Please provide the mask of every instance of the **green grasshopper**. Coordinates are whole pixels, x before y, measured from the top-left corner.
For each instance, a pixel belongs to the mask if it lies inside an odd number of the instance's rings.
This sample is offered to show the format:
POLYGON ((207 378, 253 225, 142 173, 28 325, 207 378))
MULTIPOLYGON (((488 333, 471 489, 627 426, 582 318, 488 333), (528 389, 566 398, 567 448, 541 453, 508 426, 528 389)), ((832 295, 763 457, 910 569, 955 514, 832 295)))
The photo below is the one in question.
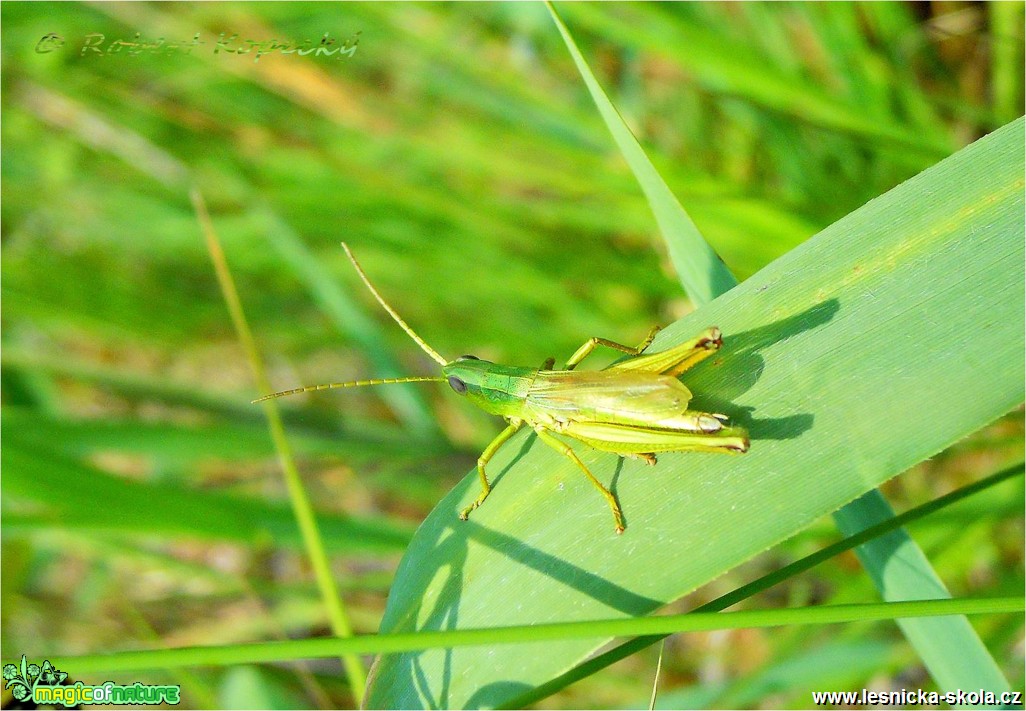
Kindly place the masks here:
POLYGON ((540 440, 572 461, 605 498, 611 510, 617 534, 624 531, 623 515, 615 497, 591 472, 568 444, 555 435, 573 438, 593 448, 655 464, 657 453, 678 451, 747 452, 750 443, 745 429, 727 426, 725 415, 687 410, 692 394, 676 377, 715 352, 723 345, 719 328, 709 327, 696 338, 661 352, 642 355, 660 328, 654 328, 643 342, 634 348, 601 338, 591 338, 574 353, 561 370, 553 370, 554 358, 548 359, 540 369, 496 364, 467 355, 448 362, 417 335, 376 290, 346 244, 341 244, 360 277, 378 302, 425 353, 442 366, 442 376, 417 376, 332 383, 291 389, 265 396, 253 402, 309 391, 397 383, 443 381, 484 411, 503 417, 508 426, 487 446, 476 462, 482 493, 458 515, 463 521, 486 500, 492 488, 484 469, 498 450, 525 424, 534 429, 540 440), (599 371, 577 373, 576 366, 599 345, 633 356, 599 371))

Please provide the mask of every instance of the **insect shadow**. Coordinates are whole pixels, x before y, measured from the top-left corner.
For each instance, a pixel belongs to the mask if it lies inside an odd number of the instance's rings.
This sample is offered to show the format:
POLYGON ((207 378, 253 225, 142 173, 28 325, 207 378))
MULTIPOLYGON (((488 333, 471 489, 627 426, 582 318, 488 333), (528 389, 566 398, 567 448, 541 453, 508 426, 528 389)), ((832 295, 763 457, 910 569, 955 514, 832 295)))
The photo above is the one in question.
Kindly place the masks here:
MULTIPOLYGON (((408 617, 422 621, 417 628, 436 630, 458 629, 460 608, 463 601, 463 572, 470 542, 483 545, 528 568, 565 582, 576 590, 599 599, 611 608, 628 615, 642 615, 661 605, 659 601, 636 593, 591 571, 527 544, 514 537, 479 524, 474 519, 460 521, 454 517, 448 504, 466 494, 458 486, 437 508, 431 517, 442 515, 451 519, 449 526, 423 526, 422 532, 433 531, 433 541, 421 541, 417 556, 443 561, 440 566, 429 570, 408 568, 396 574, 398 579, 405 573, 409 575, 403 585, 413 589, 424 589, 425 584, 431 586, 434 602, 431 610, 425 614, 421 607, 425 598, 416 597, 408 617), (440 568, 447 571, 439 589, 437 574, 440 568)), ((389 662, 388 681, 375 679, 374 683, 405 684, 416 689, 418 698, 405 700, 405 704, 423 704, 432 709, 451 708, 450 692, 453 673, 453 649, 397 654, 389 662), (433 669, 442 664, 441 681, 434 689, 422 660, 427 654, 444 654, 440 662, 434 659, 429 663, 433 669)), ((463 704, 467 708, 488 708, 529 688, 517 682, 496 682, 477 690, 472 698, 463 704)), ((517 452, 496 476, 494 481, 499 482, 536 445, 537 437, 532 434, 526 437, 517 452)), ((377 676, 380 657, 371 676, 377 676)))
POLYGON ((839 310, 838 299, 829 299, 797 314, 754 329, 731 334, 725 345, 722 355, 708 363, 698 364, 688 382, 688 386, 693 388, 695 395, 693 402, 695 409, 729 414, 732 421, 746 428, 752 441, 795 439, 811 429, 814 419, 814 414, 800 412, 780 418, 759 418, 754 415, 756 407, 734 405, 733 401, 749 390, 761 378, 766 362, 760 352, 767 347, 786 340, 800 333, 814 329, 830 321, 839 310), (716 380, 715 385, 706 386, 715 376, 715 369, 722 363, 729 362, 731 377, 716 380))
MULTIPOLYGON (((458 521, 453 513, 466 489, 458 486, 436 509, 422 527, 412 559, 441 561, 430 570, 401 565, 392 592, 411 598, 397 604, 407 620, 416 620, 417 630, 456 630, 464 597, 464 570, 470 545, 483 545, 530 569, 550 577, 620 613, 632 616, 648 614, 662 606, 663 602, 634 592, 604 577, 600 572, 589 570, 534 547, 524 541, 471 521, 458 521), (431 609, 425 612, 422 608, 427 599, 415 591, 431 590, 431 609)), ((757 418, 754 408, 734 406, 731 402, 749 390, 760 378, 766 365, 761 350, 830 321, 839 310, 837 299, 831 299, 802 312, 755 329, 731 334, 721 359, 730 365, 731 377, 724 379, 715 372, 720 359, 712 359, 696 367, 687 385, 694 388, 696 406, 709 411, 725 413, 748 428, 753 440, 796 439, 813 426, 813 414, 800 413, 780 418, 757 418), (715 397, 702 392, 716 392, 715 397)), ((388 658, 386 676, 373 682, 384 684, 404 684, 417 690, 418 698, 404 700, 411 704, 426 704, 428 708, 452 707, 453 649, 402 653, 388 658), (433 670, 442 664, 441 683, 433 686, 428 666, 433 670)), ((520 681, 498 681, 475 691, 473 696, 460 704, 469 708, 494 707, 523 689, 520 681)), ((538 438, 532 434, 524 439, 516 453, 495 477, 496 485, 530 450, 538 438)), ((622 458, 615 467, 611 488, 614 492, 623 466, 622 458)), ((381 659, 375 661, 375 673, 380 671, 381 659)), ((524 591, 511 591, 511 599, 524 591)), ((383 624, 382 632, 391 631, 383 624)))
MULTIPOLYGON (((442 567, 448 570, 440 589, 432 583, 433 607, 425 616, 420 606, 423 597, 415 603, 409 617, 420 621, 417 628, 428 630, 452 630, 458 628, 460 609, 463 602, 463 568, 466 561, 469 541, 486 546, 533 570, 566 582, 571 588, 601 600, 617 611, 633 616, 647 613, 661 605, 660 601, 635 593, 593 572, 529 545, 516 538, 481 525, 472 519, 465 522, 454 520, 451 526, 435 530, 436 536, 434 549, 428 554, 431 558, 444 560, 442 567)), ((372 682, 416 688, 418 699, 393 700, 404 706, 408 704, 424 704, 427 708, 440 709, 455 707, 451 696, 454 649, 395 654, 389 661, 388 677, 372 682), (440 683, 432 684, 431 677, 441 663, 440 683), (427 660, 428 655, 443 654, 441 660, 427 660)), ((529 688, 517 682, 507 681, 492 684, 477 690, 472 698, 460 705, 468 708, 488 708, 529 688)), ((522 447, 520 453, 508 464, 509 469, 530 447, 522 447)), ((380 658, 375 661, 372 677, 378 677, 380 658)), ((524 591, 511 590, 511 601, 524 591)), ((452 512, 445 507, 445 516, 452 512)), ((436 568, 428 573, 438 573, 436 568)))

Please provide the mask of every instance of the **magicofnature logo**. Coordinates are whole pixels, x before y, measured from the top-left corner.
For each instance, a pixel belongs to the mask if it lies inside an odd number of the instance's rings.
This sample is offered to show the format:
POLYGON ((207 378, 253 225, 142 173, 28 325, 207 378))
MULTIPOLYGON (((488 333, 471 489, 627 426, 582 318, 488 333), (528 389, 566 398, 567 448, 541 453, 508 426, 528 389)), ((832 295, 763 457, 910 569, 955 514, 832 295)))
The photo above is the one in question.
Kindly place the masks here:
POLYGON ((100 685, 87 685, 80 682, 65 684, 68 674, 53 667, 49 660, 44 660, 42 665, 27 662, 27 658, 23 654, 20 665, 11 663, 3 665, 3 675, 6 689, 10 690, 15 699, 22 701, 30 700, 36 704, 62 705, 67 708, 80 705, 117 704, 151 705, 164 704, 177 705, 180 701, 180 685, 151 685, 138 683, 123 685, 108 681, 100 685))

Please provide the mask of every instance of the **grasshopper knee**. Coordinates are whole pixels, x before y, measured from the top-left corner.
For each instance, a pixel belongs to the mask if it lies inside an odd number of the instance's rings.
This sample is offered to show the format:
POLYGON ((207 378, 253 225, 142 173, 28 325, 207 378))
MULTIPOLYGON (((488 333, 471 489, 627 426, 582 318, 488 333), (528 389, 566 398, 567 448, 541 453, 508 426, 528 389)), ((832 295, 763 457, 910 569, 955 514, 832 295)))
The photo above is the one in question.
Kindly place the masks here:
POLYGON ((484 492, 488 492, 491 487, 486 475, 484 465, 487 460, 483 461, 479 460, 477 470, 478 468, 479 478, 484 492))
POLYGON ((557 447, 555 447, 556 450, 565 456, 577 462, 581 462, 577 456, 570 445, 560 442, 559 442, 557 447))

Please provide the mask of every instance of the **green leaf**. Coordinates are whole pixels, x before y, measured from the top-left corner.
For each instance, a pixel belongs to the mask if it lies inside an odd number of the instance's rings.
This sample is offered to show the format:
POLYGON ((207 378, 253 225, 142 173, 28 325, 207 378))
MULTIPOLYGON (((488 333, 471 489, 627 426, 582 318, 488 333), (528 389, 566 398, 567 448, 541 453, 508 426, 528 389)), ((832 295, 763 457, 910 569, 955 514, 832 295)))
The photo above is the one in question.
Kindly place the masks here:
MULTIPOLYGON (((176 484, 135 482, 110 475, 95 468, 61 456, 9 434, 2 449, 4 524, 10 532, 49 526, 72 529, 154 536, 177 536, 253 543, 263 541, 296 547, 300 544, 298 527, 288 507, 236 496, 193 490, 176 484), (33 514, 20 515, 19 511, 28 507, 33 514)), ((348 517, 321 515, 319 521, 323 534, 333 550, 351 552, 379 552, 399 550, 408 538, 404 530, 391 524, 359 520, 348 517)))
MULTIPOLYGON (((703 278, 711 250, 695 247, 703 239, 694 224, 654 168, 597 82, 567 29, 549 3, 549 9, 598 108, 636 177, 643 185, 652 210, 660 219, 660 227, 686 291, 702 296, 719 296, 734 285, 729 273, 721 275, 708 285, 703 278)), ((981 688, 1007 692, 1009 685, 966 618, 954 617, 937 620, 912 620, 901 622, 900 627, 915 648, 936 682, 944 689, 981 688)), ((891 601, 951 596, 914 540, 902 529, 859 549, 859 558, 884 598, 891 601)), ((881 493, 871 490, 835 513, 839 528, 848 536, 893 517, 893 511, 881 493)), ((861 36, 854 32, 847 38, 857 42, 861 36)), ((843 46, 843 42, 836 39, 829 44, 843 46)), ((855 55, 864 56, 865 52, 851 51, 855 55)), ((695 299, 700 305, 707 299, 695 299)))
MULTIPOLYGON (((7 406, 2 413, 2 426, 18 433, 18 437, 41 447, 76 455, 115 449, 123 453, 148 455, 163 463, 188 463, 211 458, 240 459, 268 456, 275 451, 264 427, 252 423, 218 422, 206 425, 185 425, 163 422, 142 422, 131 419, 74 419, 41 414, 27 408, 7 406)), ((365 429, 360 433, 323 434, 297 427, 289 439, 298 454, 344 456, 351 461, 384 456, 397 459, 411 456, 409 438, 392 425, 365 429)), ((418 442, 418 454, 432 451, 430 444, 418 442)))
MULTIPOLYGON (((692 613, 722 611, 776 585, 813 568, 819 564, 875 538, 927 517, 968 497, 978 494, 1023 472, 1024 463, 1020 462, 999 472, 880 522, 757 578, 696 608, 692 613)), ((508 700, 500 708, 524 708, 661 640, 658 635, 634 638, 592 657, 557 677, 523 694, 508 700)), ((692 707, 698 704, 681 704, 682 707, 692 707)))
POLYGON ((309 700, 266 670, 251 666, 239 666, 231 669, 226 672, 221 682, 216 705, 224 709, 278 709, 301 708, 309 704, 309 700))
POLYGON ((692 301, 698 304, 706 303, 736 285, 735 278, 701 235, 694 223, 652 164, 636 138, 608 99, 550 3, 546 4, 571 53, 582 76, 616 142, 643 190, 666 242, 672 261, 692 301))
MULTIPOLYGON (((899 620, 898 624, 937 684, 943 689, 983 688, 997 692, 1010 690, 1010 685, 965 616, 954 616, 929 620, 899 620)), ((899 529, 864 544, 855 550, 884 600, 937 599, 952 597, 934 571, 923 551, 904 529, 899 529)), ((836 512, 834 516, 842 533, 851 535, 894 516, 891 506, 879 491, 873 490, 836 512)))
MULTIPOLYGON (((720 298, 666 329, 652 346, 653 352, 680 342, 713 323, 726 334, 722 352, 687 375, 699 408, 727 413, 751 430, 752 451, 741 457, 690 453, 663 455, 654 469, 578 447, 578 453, 600 479, 613 484, 627 518, 627 531, 617 538, 605 505, 572 464, 522 432, 502 449, 490 465, 496 487, 486 504, 462 525, 455 514, 478 494, 474 473, 442 501, 417 532, 398 571, 381 629, 387 633, 643 615, 718 576, 1017 406, 1023 400, 1023 121, 1019 119, 847 216, 720 298)), ((569 668, 600 645, 567 639, 543 644, 425 652, 382 657, 367 693, 370 706, 492 706, 569 668)))
MULTIPOLYGON (((664 10, 657 5, 639 4, 622 4, 612 5, 567 3, 566 8, 575 20, 617 43, 668 58, 685 68, 694 82, 707 91, 726 96, 736 96, 791 117, 798 121, 860 136, 872 141, 897 145, 912 153, 936 157, 950 150, 949 141, 919 132, 888 115, 872 116, 867 114, 865 101, 843 100, 798 72, 782 72, 770 58, 753 47, 751 43, 709 29, 696 22, 681 23, 669 28, 665 22, 664 10)), ((849 54, 864 60, 867 54, 851 48, 849 54)))

